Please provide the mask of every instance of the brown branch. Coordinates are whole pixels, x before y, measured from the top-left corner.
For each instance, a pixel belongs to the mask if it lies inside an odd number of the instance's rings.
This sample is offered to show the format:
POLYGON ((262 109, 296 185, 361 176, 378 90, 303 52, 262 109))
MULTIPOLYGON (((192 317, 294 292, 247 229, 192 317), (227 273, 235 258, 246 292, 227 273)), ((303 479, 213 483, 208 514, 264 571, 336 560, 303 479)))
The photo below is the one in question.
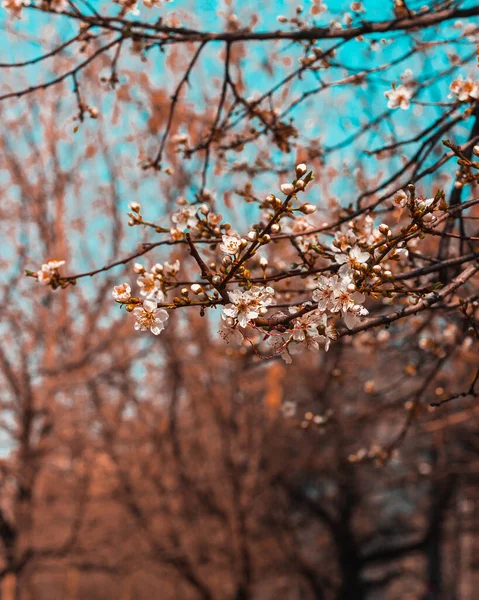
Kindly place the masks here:
POLYGON ((472 382, 470 386, 466 392, 457 393, 447 398, 437 402, 430 403, 430 407, 439 407, 446 403, 450 402, 459 398, 470 396, 477 397, 479 393, 475 389, 476 384, 479 380, 479 369, 478 369, 472 382))

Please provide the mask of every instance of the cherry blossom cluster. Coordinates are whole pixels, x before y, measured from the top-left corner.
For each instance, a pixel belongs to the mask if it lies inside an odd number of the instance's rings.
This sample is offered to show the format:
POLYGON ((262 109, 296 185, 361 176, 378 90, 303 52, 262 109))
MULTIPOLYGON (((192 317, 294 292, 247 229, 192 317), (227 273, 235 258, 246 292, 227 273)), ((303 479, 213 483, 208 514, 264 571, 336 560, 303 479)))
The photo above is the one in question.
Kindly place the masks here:
MULTIPOLYGON (((354 330, 367 318, 371 307, 380 302, 387 304, 393 301, 415 303, 433 289, 429 287, 409 288, 395 277, 406 269, 409 253, 442 219, 447 206, 442 191, 430 198, 417 195, 413 184, 391 195, 392 225, 378 221, 374 211, 363 211, 344 219, 344 209, 337 205, 338 216, 343 215, 336 225, 318 224, 315 204, 298 200, 315 177, 303 162, 296 166, 294 179, 279 186, 280 194, 270 193, 262 200, 250 189, 237 191, 248 202, 255 202, 259 210, 259 219, 242 235, 218 213, 211 210, 211 195, 206 192, 192 204, 180 196, 166 224, 152 222, 144 218, 140 204, 134 201, 129 204, 129 225, 153 228, 155 232, 167 236, 159 244, 189 249, 190 258, 146 266, 140 263, 133 263, 137 292, 133 293, 131 284, 127 282, 113 287, 113 299, 135 317, 135 329, 160 335, 172 311, 188 306, 197 307, 203 315, 207 309, 220 309, 220 336, 233 347, 250 346, 261 359, 279 355, 289 363, 294 355, 306 349, 317 351, 322 348, 327 351, 341 331, 354 330), (405 219, 398 231, 394 231, 398 219, 405 219), (301 281, 300 289, 292 289, 293 281, 301 281)), ((46 262, 38 272, 26 272, 43 284, 56 288, 75 283, 77 278, 61 276, 59 270, 65 261, 46 262)), ((156 245, 151 243, 141 254, 151 251, 156 245)))
MULTIPOLYGON (((2 7, 6 10, 13 16, 17 18, 21 18, 21 13, 23 8, 31 4, 31 0, 3 0, 2 7)), ((67 0, 43 0, 38 3, 38 6, 44 10, 50 10, 56 12, 62 11, 68 8, 69 4, 67 0)))
POLYGON ((60 277, 59 268, 65 264, 64 260, 49 259, 43 264, 39 270, 35 272, 31 271, 27 271, 27 275, 35 277, 40 284, 48 286, 48 285, 55 289, 60 286, 65 288, 65 286, 60 277))
POLYGON ((474 81, 469 77, 464 79, 462 75, 459 78, 453 81, 450 86, 450 97, 456 99, 460 102, 466 102, 475 103, 479 98, 479 81, 474 81))
MULTIPOLYGON (((391 109, 399 108, 406 111, 410 106, 410 102, 413 94, 415 84, 413 79, 411 70, 408 69, 401 75, 402 83, 398 85, 393 85, 392 89, 385 92, 385 96, 388 100, 387 106, 391 109)), ((479 98, 479 82, 474 80, 469 77, 464 78, 461 74, 457 79, 451 82, 449 97, 461 103, 476 103, 479 98)))

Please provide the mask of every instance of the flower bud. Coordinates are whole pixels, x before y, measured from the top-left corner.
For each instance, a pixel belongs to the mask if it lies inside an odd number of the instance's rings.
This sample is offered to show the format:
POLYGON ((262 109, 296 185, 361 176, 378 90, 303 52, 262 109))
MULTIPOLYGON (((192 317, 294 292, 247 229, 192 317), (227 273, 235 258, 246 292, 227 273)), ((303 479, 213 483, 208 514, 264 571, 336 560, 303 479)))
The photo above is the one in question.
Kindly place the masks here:
POLYGON ((222 265, 224 266, 228 266, 232 263, 232 259, 230 255, 225 255, 222 260, 222 265))
POLYGON ((299 211, 303 213, 304 214, 311 214, 315 212, 317 207, 310 203, 306 203, 299 208, 299 211))
POLYGON ((294 186, 290 183, 285 183, 281 184, 280 188, 283 194, 288 195, 289 195, 293 194, 294 190, 294 186))
POLYGON ((191 291, 196 295, 197 295, 204 291, 203 290, 202 286, 199 284, 192 284, 190 287, 191 291))
POLYGON ((253 230, 252 230, 248 232, 247 236, 250 241, 256 241, 256 240, 258 236, 257 232, 253 230))
POLYGON ((307 171, 307 167, 306 164, 302 163, 301 163, 296 166, 296 175, 298 178, 303 176, 306 172, 307 171))
POLYGON ((268 259, 266 257, 262 256, 259 261, 259 263, 262 268, 266 268, 268 265, 268 259))
POLYGON ((219 275, 215 275, 212 279, 213 284, 215 284, 216 285, 221 283, 222 279, 219 275))
POLYGON ((136 213, 139 213, 141 209, 141 207, 139 203, 135 202, 130 202, 129 205, 130 210, 136 213))
POLYGON ((301 179, 300 179, 296 182, 295 187, 295 189, 298 191, 300 191, 304 189, 306 185, 305 181, 301 179))
POLYGON ((271 233, 275 234, 279 232, 280 230, 280 225, 276 223, 274 223, 270 228, 271 233))
POLYGON ((383 224, 380 224, 378 229, 382 234, 387 236, 388 235, 390 234, 390 230, 387 224, 381 223, 383 224))
POLYGON ((203 215, 207 215, 210 211, 210 207, 206 204, 201 204, 199 209, 200 211, 203 215))
POLYGON ((473 147, 473 151, 474 155, 479 156, 479 146, 477 145, 476 145, 473 147))
POLYGON ((135 273, 140 274, 145 272, 145 267, 139 263, 134 263, 133 269, 135 273))

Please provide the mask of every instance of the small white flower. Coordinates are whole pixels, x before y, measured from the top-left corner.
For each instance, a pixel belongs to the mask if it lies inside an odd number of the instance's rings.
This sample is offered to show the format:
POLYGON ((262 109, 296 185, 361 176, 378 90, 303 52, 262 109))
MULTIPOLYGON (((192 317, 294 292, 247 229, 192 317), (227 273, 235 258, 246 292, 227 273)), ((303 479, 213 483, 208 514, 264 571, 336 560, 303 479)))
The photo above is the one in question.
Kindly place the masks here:
POLYGON ((159 335, 165 327, 164 323, 168 320, 169 316, 168 312, 162 308, 158 309, 156 301, 150 300, 144 300, 142 307, 137 307, 132 311, 136 318, 135 330, 146 331, 149 329, 154 335, 159 335))
POLYGON ((126 302, 130 299, 131 295, 131 286, 127 283, 123 283, 113 288, 112 294, 115 300, 121 302, 126 302))
POLYGON ((450 90, 451 92, 450 97, 456 97, 459 101, 463 102, 471 100, 477 100, 479 97, 479 87, 478 83, 474 81, 469 77, 467 79, 463 79, 462 74, 460 77, 452 82, 450 86, 450 90))
POLYGON ((229 317, 222 320, 221 328, 218 332, 220 336, 221 336, 225 343, 230 344, 237 346, 241 345, 243 341, 243 336, 239 330, 234 326, 235 324, 234 320, 229 317))
POLYGON ((403 190, 398 190, 400 191, 396 192, 392 198, 392 203, 396 206, 403 208, 407 205, 409 199, 407 193, 403 190))
POLYGON ((177 260, 173 263, 165 262, 163 266, 163 272, 166 277, 173 278, 177 275, 180 269, 180 264, 179 260, 177 260))
POLYGON ((50 283, 51 279, 51 275, 50 273, 46 271, 40 270, 41 271, 37 271, 37 279, 39 283, 43 285, 47 285, 50 283))
POLYGON ((223 318, 230 317, 237 320, 241 327, 246 327, 249 322, 259 317, 265 307, 272 303, 273 299, 274 291, 272 287, 253 286, 250 290, 243 292, 239 289, 233 290, 227 293, 231 303, 225 306, 222 314, 223 318))
POLYGON ((370 254, 361 250, 358 246, 353 246, 346 255, 345 253, 336 254, 335 258, 337 263, 342 265, 339 272, 340 273, 348 274, 352 270, 357 269, 360 264, 365 264, 370 257, 370 254))
POLYGON ((394 89, 385 92, 385 95, 388 99, 388 108, 395 109, 400 108, 404 110, 408 109, 410 105, 410 100, 412 96, 412 91, 408 88, 403 85, 399 85, 394 89))
POLYGON ((334 275, 329 277, 323 276, 318 277, 316 284, 316 288, 313 292, 313 300, 318 303, 318 308, 321 313, 331 309, 334 297, 334 292, 338 284, 338 276, 334 275))
POLYGON ((409 252, 407 248, 405 247, 398 247, 393 255, 396 256, 401 260, 402 260, 406 259, 409 255, 409 252))
POLYGON ((360 317, 365 316, 370 313, 365 307, 358 305, 354 305, 351 307, 352 311, 343 314, 343 319, 348 329, 351 329, 357 325, 361 323, 360 317))
POLYGON ((145 272, 142 276, 137 279, 137 283, 140 288, 140 294, 148 298, 152 299, 157 297, 158 292, 161 292, 160 286, 160 282, 153 274, 145 272))
POLYGON ((434 204, 435 200, 435 198, 430 198, 428 199, 422 199, 418 201, 417 205, 419 209, 423 211, 430 207, 430 206, 434 204))
POLYGON ((222 252, 232 255, 234 255, 240 250, 241 246, 241 238, 236 234, 228 235, 224 234, 222 237, 222 243, 220 244, 220 248, 222 252))
POLYGON ((193 205, 187 205, 174 212, 171 216, 171 221, 176 225, 176 229, 187 228, 193 229, 197 226, 198 222, 196 215, 197 213, 197 207, 193 205))
POLYGON ((329 323, 325 314, 323 316, 323 322, 322 324, 324 328, 324 334, 320 337, 325 339, 323 340, 325 347, 326 353, 329 349, 331 341, 337 339, 337 332, 334 324, 329 323))
POLYGON ((57 269, 65 264, 65 260, 56 260, 52 259, 54 260, 49 260, 45 263, 44 263, 39 271, 37 271, 37 278, 40 284, 44 285, 48 285, 52 280, 58 273, 57 269))

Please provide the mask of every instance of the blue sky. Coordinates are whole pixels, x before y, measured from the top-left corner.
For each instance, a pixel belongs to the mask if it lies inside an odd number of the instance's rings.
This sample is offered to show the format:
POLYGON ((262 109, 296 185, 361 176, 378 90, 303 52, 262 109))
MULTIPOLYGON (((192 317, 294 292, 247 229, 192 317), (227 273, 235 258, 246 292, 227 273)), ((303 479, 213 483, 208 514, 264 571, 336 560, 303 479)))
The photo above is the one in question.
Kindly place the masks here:
MULTIPOLYGON (((452 76, 445 76, 433 85, 429 81, 450 65, 449 53, 452 49, 463 57, 475 51, 475 43, 469 42, 438 47, 419 58, 411 57, 385 72, 371 75, 366 86, 330 88, 327 92, 312 96, 290 113, 299 132, 298 147, 317 139, 327 148, 336 145, 387 109, 384 93, 394 83, 400 83, 400 74, 409 68, 421 81, 418 97, 422 102, 447 101, 448 87, 452 76)), ((150 110, 129 105, 123 108, 118 122, 111 123, 109 114, 115 99, 115 92, 103 90, 98 98, 86 98, 94 105, 99 102, 104 126, 108 128, 108 141, 112 161, 122 161, 125 176, 118 184, 120 207, 126 212, 128 201, 135 200, 148 205, 150 217, 157 218, 162 214, 162 204, 156 200, 159 194, 175 192, 163 190, 168 183, 164 176, 141 172, 138 166, 138 146, 136 138, 125 140, 125 130, 137 128, 143 139, 150 110)), ((428 106, 413 106, 409 111, 391 111, 391 119, 353 145, 327 156, 327 165, 344 173, 330 191, 346 205, 356 197, 354 170, 359 166, 371 173, 379 171, 385 174, 400 163, 400 157, 393 156, 379 163, 364 152, 378 147, 393 133, 401 137, 417 131, 436 118, 445 109, 428 106)), ((0 25, 13 30, 12 34, 1 37, 0 46, 3 61, 19 61, 37 56, 50 49, 54 39, 66 39, 77 31, 77 25, 62 17, 26 10, 21 20, 11 20, 2 9, 0 13, 0 25)), ((284 42, 277 44, 258 42, 251 45, 251 53, 242 61, 241 68, 248 95, 263 93, 297 66, 304 53, 300 46, 284 42), (276 69, 269 77, 261 66, 272 51, 291 58, 291 66, 276 69)), ((397 59, 407 53, 413 41, 430 42, 458 37, 458 31, 451 22, 444 26, 408 35, 393 33, 394 44, 379 44, 372 50, 368 42, 351 41, 338 52, 337 60, 350 68, 349 73, 397 59)), ((141 9, 141 19, 155 19, 173 14, 185 23, 207 30, 224 30, 224 16, 231 10, 224 2, 210 1, 175 0, 155 10, 141 9)), ((70 79, 64 87, 53 88, 61 107, 60 113, 66 136, 62 141, 60 156, 63 167, 68 170, 98 127, 98 121, 87 120, 74 136, 72 117, 77 109, 70 79)), ((216 99, 207 96, 214 82, 220 81, 223 66, 217 55, 222 45, 215 43, 206 48, 197 69, 192 76, 191 90, 185 100, 198 106, 216 99)), ((276 22, 278 14, 292 16, 297 3, 280 0, 265 3, 259 12, 257 1, 230 2, 241 22, 247 22, 254 15, 258 16, 257 30, 288 28, 276 22)), ((164 56, 155 50, 145 64, 125 52, 119 66, 120 83, 127 81, 126 69, 145 70, 153 85, 171 94, 177 81, 164 68, 164 56)), ((52 78, 51 65, 48 61, 37 66, 5 72, 0 89, 22 89, 27 83, 38 83, 52 78)), ((88 180, 88 195, 93 196, 106 181, 106 167, 102 161, 86 162, 79 167, 88 180)), ((90 222, 86 245, 95 258, 104 258, 99 249, 101 234, 109 225, 97 214, 90 222)), ((318 25, 327 25, 331 19, 342 20, 350 2, 329 0, 327 12, 315 18, 318 25)), ((366 17, 371 20, 391 19, 391 2, 365 0, 366 17)), ((288 96, 292 99, 318 86, 317 76, 309 73, 289 87, 288 96)), ((210 174, 207 187, 216 191, 219 199, 224 191, 241 182, 241 176, 217 178, 210 174)), ((227 157, 227 165, 236 160, 252 161, 269 141, 247 147, 242 153, 230 153, 227 157)), ((267 193, 278 184, 277 174, 258 176, 254 183, 258 193, 267 193)), ((199 186, 201 161, 192 159, 187 168, 192 175, 189 201, 199 186)), ((296 153, 295 148, 289 153, 272 152, 273 163, 291 170, 296 153)), ((72 196, 68 201, 72 216, 84 216, 89 203, 72 196)), ((333 68, 319 74, 324 81, 335 81, 346 74, 343 68, 333 68)), ((26 105, 23 99, 6 102, 7 114, 15 114, 26 105)), ((93 2, 96 9, 110 14, 119 8, 111 2, 93 2)), ((19 135, 11 142, 20 156, 24 151, 24 142, 19 135)), ((467 123, 455 130, 458 142, 466 135, 471 124, 467 123)), ((129 231, 129 249, 142 237, 139 231, 129 231)), ((28 111, 39 114, 43 106, 34 99, 28 111)), ((153 150, 157 147, 159 136, 150 136, 146 145, 153 150)), ((475 61, 470 61, 469 68, 457 71, 473 75, 477 68, 475 61)), ((29 130, 40 141, 44 133, 41 125, 29 130)), ((303 3, 303 15, 307 15, 313 3, 308 0, 303 3)), ((85 263, 86 257, 77 252, 78 269, 85 263)), ((423 6, 424 2, 409 1, 411 9, 423 6)), ((251 208, 245 212, 244 227, 252 215, 251 208)), ((331 46, 330 42, 318 44, 324 50, 331 46)), ((141 90, 135 89, 132 94, 141 98, 141 90)), ((412 144, 406 152, 412 153, 415 148, 412 144)), ((81 241, 78 237, 73 243, 78 247, 81 241)), ((463 2, 465 8, 474 2, 463 2)))
MULTIPOLYGON (((299 146, 307 140, 320 140, 325 147, 333 146, 361 128, 363 124, 387 109, 384 93, 394 83, 400 83, 400 74, 408 67, 425 82, 418 96, 422 101, 446 100, 450 76, 431 86, 427 81, 450 64, 449 53, 451 45, 436 49, 420 59, 416 57, 403 61, 383 74, 379 73, 371 76, 366 87, 332 88, 325 93, 313 96, 290 113, 299 132, 299 146)), ((346 172, 332 191, 338 196, 354 200, 354 180, 348 172, 360 165, 368 170, 383 169, 374 159, 369 159, 364 152, 380 145, 391 132, 401 135, 416 131, 443 111, 436 107, 414 107, 408 111, 395 110, 390 122, 368 135, 359 144, 328 156, 328 165, 346 172)), ((33 58, 49 49, 54 38, 66 39, 77 31, 77 25, 60 16, 43 15, 37 11, 25 11, 21 20, 8 21, 9 28, 13 28, 13 35, 2 36, 0 47, 3 62, 33 58)), ((144 127, 150 115, 147 111, 128 106, 123 111, 119 121, 109 132, 113 157, 117 156, 129 164, 130 176, 119 183, 120 201, 124 208, 131 199, 142 201, 157 194, 158 186, 163 186, 161 177, 138 172, 137 162, 138 148, 135 140, 125 141, 123 131, 132 126, 144 127)), ((262 93, 296 66, 303 52, 299 46, 284 42, 280 44, 256 43, 251 45, 251 54, 243 61, 242 72, 249 95, 262 93), (259 67, 273 50, 293 59, 290 67, 278 70, 269 78, 259 67)), ((224 29, 224 16, 229 10, 226 3, 209 0, 198 2, 175 0, 155 10, 141 9, 141 17, 154 19, 171 14, 179 16, 183 22, 208 30, 224 29), (184 20, 186 12, 195 15, 184 20)), ((337 59, 352 69, 361 69, 397 59, 410 49, 412 37, 393 33, 394 43, 387 45, 380 44, 373 52, 368 43, 352 41, 339 51, 337 59)), ((276 17, 280 14, 291 16, 297 3, 278 0, 263 4, 259 12, 257 1, 230 2, 241 21, 247 22, 252 15, 258 16, 257 30, 263 30, 290 27, 278 24, 276 17)), ((218 58, 220 44, 216 43, 206 49, 197 70, 192 77, 192 90, 186 100, 201 106, 210 87, 209 83, 221 77, 222 65, 218 58)), ((144 65, 125 52, 119 68, 120 81, 126 81, 121 68, 144 69, 153 83, 171 93, 176 82, 165 70, 162 55, 158 52, 144 65)), ((50 66, 47 62, 25 70, 16 69, 4 74, 2 88, 21 89, 26 83, 38 83, 51 78, 50 66)), ((61 159, 66 169, 74 161, 77 147, 82 147, 98 123, 94 121, 87 121, 76 136, 70 135, 63 143, 61 159)), ((412 34, 415 39, 424 42, 456 37, 459 31, 450 23, 446 26, 412 34)), ((332 18, 341 20, 349 9, 349 1, 329 0, 327 12, 316 18, 317 24, 326 26, 332 18)), ((58 96, 64 111, 65 130, 72 131, 71 115, 76 111, 71 80, 58 96)), ((391 2, 365 0, 366 18, 373 20, 391 19, 391 2)), ((314 74, 308 74, 290 86, 289 96, 293 98, 319 85, 314 74)), ((85 163, 92 186, 102 182, 106 168, 100 163, 93 165, 85 163)), ((274 152, 273 159, 276 164, 289 168, 294 164, 295 150, 288 154, 274 152)), ((107 123, 115 92, 108 92, 101 95, 103 117, 107 123)), ((277 175, 258 177, 258 188, 267 193, 270 187, 277 184, 277 175)), ((240 159, 252 160, 259 150, 250 146, 241 154, 229 154, 228 162, 240 159)), ((210 175, 208 186, 221 194, 231 183, 231 179, 219 181, 210 175)), ((326 82, 344 77, 344 70, 333 68, 320 74, 326 82)), ((200 163, 192 159, 189 166, 193 174, 191 195, 198 184, 200 163)), ((110 14, 118 9, 113 2, 93 2, 96 9, 110 14)), ((453 46, 455 51, 464 56, 475 49, 474 43, 453 46)), ((91 223, 93 239, 105 225, 100 218, 91 223)), ((9 110, 16 111, 25 104, 22 100, 9 102, 9 110)), ((73 197, 70 201, 72 212, 83 209, 73 197)), ((465 127, 456 129, 460 139, 470 127, 466 122, 465 127)), ((313 3, 305 0, 303 15, 307 15, 313 3)), ((1 10, 0 24, 6 26, 6 12, 1 10)), ((15 142, 19 155, 23 152, 21 138, 15 142)), ((422 6, 424 2, 409 1, 410 8, 422 6)), ((39 126, 33 134, 40 139, 44 133, 39 126)), ((154 149, 159 141, 152 136, 149 146, 154 149)), ((152 203, 152 213, 159 211, 159 202, 152 203)), ((392 157, 388 164, 392 169, 399 159, 392 157)), ((471 61, 469 72, 477 70, 475 63, 471 61)), ((41 111, 41 105, 34 101, 34 110, 41 111)), ((319 46, 326 50, 332 43, 324 43, 319 46)), ((463 6, 472 6, 474 2, 463 2, 463 6)))

